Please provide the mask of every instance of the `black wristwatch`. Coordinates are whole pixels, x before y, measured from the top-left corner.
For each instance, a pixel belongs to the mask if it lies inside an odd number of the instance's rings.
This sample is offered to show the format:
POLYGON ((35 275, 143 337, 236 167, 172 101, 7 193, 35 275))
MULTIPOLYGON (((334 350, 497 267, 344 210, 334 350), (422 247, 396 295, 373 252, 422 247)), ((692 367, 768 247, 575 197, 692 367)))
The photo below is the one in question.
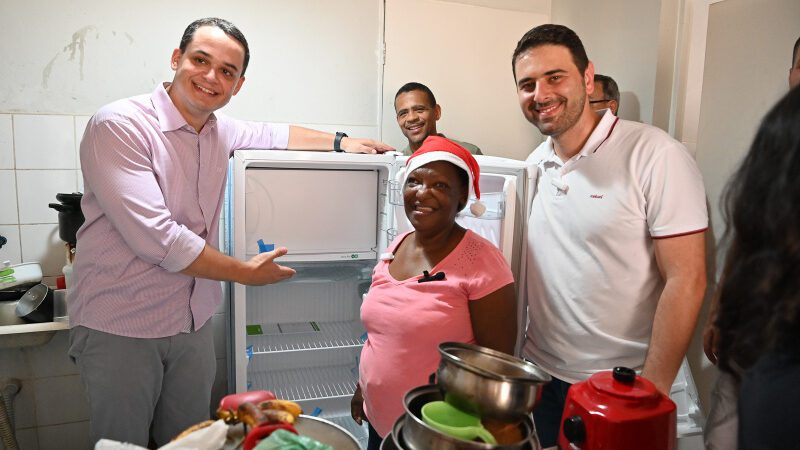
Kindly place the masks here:
POLYGON ((344 152, 344 151, 341 147, 341 142, 343 138, 348 137, 347 133, 341 132, 336 132, 334 141, 333 146, 334 151, 339 152, 344 152))

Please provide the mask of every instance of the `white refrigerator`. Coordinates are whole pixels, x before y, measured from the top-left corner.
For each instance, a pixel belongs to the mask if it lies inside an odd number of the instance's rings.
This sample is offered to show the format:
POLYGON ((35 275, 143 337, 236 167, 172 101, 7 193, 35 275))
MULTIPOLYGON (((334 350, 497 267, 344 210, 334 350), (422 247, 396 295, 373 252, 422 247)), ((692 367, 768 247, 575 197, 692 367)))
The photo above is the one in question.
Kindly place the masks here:
MULTIPOLYGON (((236 152, 232 161, 230 191, 226 217, 226 231, 232 255, 243 260, 278 246, 286 246, 290 253, 277 261, 298 270, 294 278, 272 285, 253 287, 234 283, 230 288, 231 371, 229 375, 230 387, 237 392, 260 389, 272 390, 278 397, 299 402, 306 413, 326 418, 350 431, 366 446, 366 428, 357 426, 351 418, 349 401, 357 383, 359 356, 367 335, 360 321, 360 304, 370 284, 372 269, 393 238, 411 228, 405 217, 401 193, 406 157, 391 155, 365 155, 325 152, 246 150, 236 152)), ((526 324, 524 269, 528 210, 538 171, 522 161, 486 156, 476 156, 481 169, 480 184, 481 200, 488 209, 481 217, 473 217, 466 206, 456 221, 494 243, 503 253, 517 281, 519 348, 526 324)), ((679 421, 690 416, 686 411, 700 413, 695 399, 685 399, 685 388, 678 402, 679 421)), ((688 385, 694 388, 689 370, 682 370, 689 378, 688 385)), ((687 386, 686 380, 679 378, 675 385, 687 386)))
MULTIPOLYGON (((344 427, 365 443, 366 432, 351 420, 349 401, 358 380, 358 361, 366 334, 360 320, 360 304, 370 284, 372 269, 392 239, 410 228, 403 209, 401 192, 405 160, 403 156, 286 151, 247 150, 235 152, 232 164, 227 226, 233 257, 246 259, 277 246, 286 246, 290 252, 278 261, 297 270, 293 278, 274 285, 252 287, 235 284, 231 286, 231 387, 238 392, 257 389, 271 389, 278 397, 298 401, 306 413, 317 414, 344 427)), ((496 244, 504 253, 518 279, 522 269, 525 221, 523 216, 528 173, 523 162, 486 156, 478 158, 481 168, 481 200, 488 208, 480 218, 471 217, 467 206, 457 220, 496 244)), ((524 304, 519 303, 520 330, 524 330, 524 304)))

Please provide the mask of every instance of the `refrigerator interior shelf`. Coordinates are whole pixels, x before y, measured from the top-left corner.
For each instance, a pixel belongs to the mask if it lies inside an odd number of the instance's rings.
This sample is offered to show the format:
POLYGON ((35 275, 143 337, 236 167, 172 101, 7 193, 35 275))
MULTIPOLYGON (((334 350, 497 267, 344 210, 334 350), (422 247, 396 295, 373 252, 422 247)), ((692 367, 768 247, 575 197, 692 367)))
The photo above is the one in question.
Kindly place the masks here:
POLYGON ((303 370, 285 370, 258 372, 251 372, 248 377, 254 388, 271 390, 278 398, 296 401, 315 400, 339 397, 351 397, 355 389, 358 377, 358 370, 356 366, 349 365, 347 366, 334 366, 311 368, 303 370))
MULTIPOLYGON (((291 329, 284 324, 265 324, 259 326, 263 333, 259 335, 248 335, 248 343, 252 348, 253 355, 281 352, 289 352, 338 348, 361 347, 366 339, 365 332, 359 320, 345 322, 306 322, 307 329, 300 329, 301 324, 291 324, 291 329)), ((249 330, 254 325, 248 325, 249 330)))

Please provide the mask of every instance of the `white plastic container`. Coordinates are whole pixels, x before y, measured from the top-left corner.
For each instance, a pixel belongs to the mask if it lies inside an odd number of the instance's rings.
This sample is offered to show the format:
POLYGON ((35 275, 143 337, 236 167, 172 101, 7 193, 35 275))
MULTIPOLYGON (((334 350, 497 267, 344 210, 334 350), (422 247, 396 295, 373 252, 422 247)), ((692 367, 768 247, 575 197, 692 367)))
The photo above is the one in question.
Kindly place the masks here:
POLYGON ((72 284, 71 282, 72 276, 73 268, 72 264, 67 264, 62 267, 62 272, 65 278, 65 288, 67 289, 71 288, 72 284))
POLYGON ((24 263, 15 265, 6 265, 0 266, 0 271, 3 275, 0 278, 0 290, 15 287, 32 286, 41 282, 42 278, 42 270, 39 263, 24 263))

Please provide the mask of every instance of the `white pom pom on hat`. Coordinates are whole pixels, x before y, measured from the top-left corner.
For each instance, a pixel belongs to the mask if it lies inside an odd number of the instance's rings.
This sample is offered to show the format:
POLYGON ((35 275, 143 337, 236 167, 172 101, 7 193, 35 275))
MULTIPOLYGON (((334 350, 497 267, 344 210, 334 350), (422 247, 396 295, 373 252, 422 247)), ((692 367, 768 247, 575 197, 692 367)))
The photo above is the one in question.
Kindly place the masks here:
POLYGON ((479 217, 486 211, 486 207, 479 201, 480 197, 479 183, 480 175, 480 168, 474 157, 468 150, 452 141, 440 136, 433 135, 427 137, 419 149, 410 156, 406 163, 406 177, 417 168, 435 161, 447 161, 464 170, 468 175, 469 196, 478 199, 470 205, 470 211, 474 216, 479 217))

